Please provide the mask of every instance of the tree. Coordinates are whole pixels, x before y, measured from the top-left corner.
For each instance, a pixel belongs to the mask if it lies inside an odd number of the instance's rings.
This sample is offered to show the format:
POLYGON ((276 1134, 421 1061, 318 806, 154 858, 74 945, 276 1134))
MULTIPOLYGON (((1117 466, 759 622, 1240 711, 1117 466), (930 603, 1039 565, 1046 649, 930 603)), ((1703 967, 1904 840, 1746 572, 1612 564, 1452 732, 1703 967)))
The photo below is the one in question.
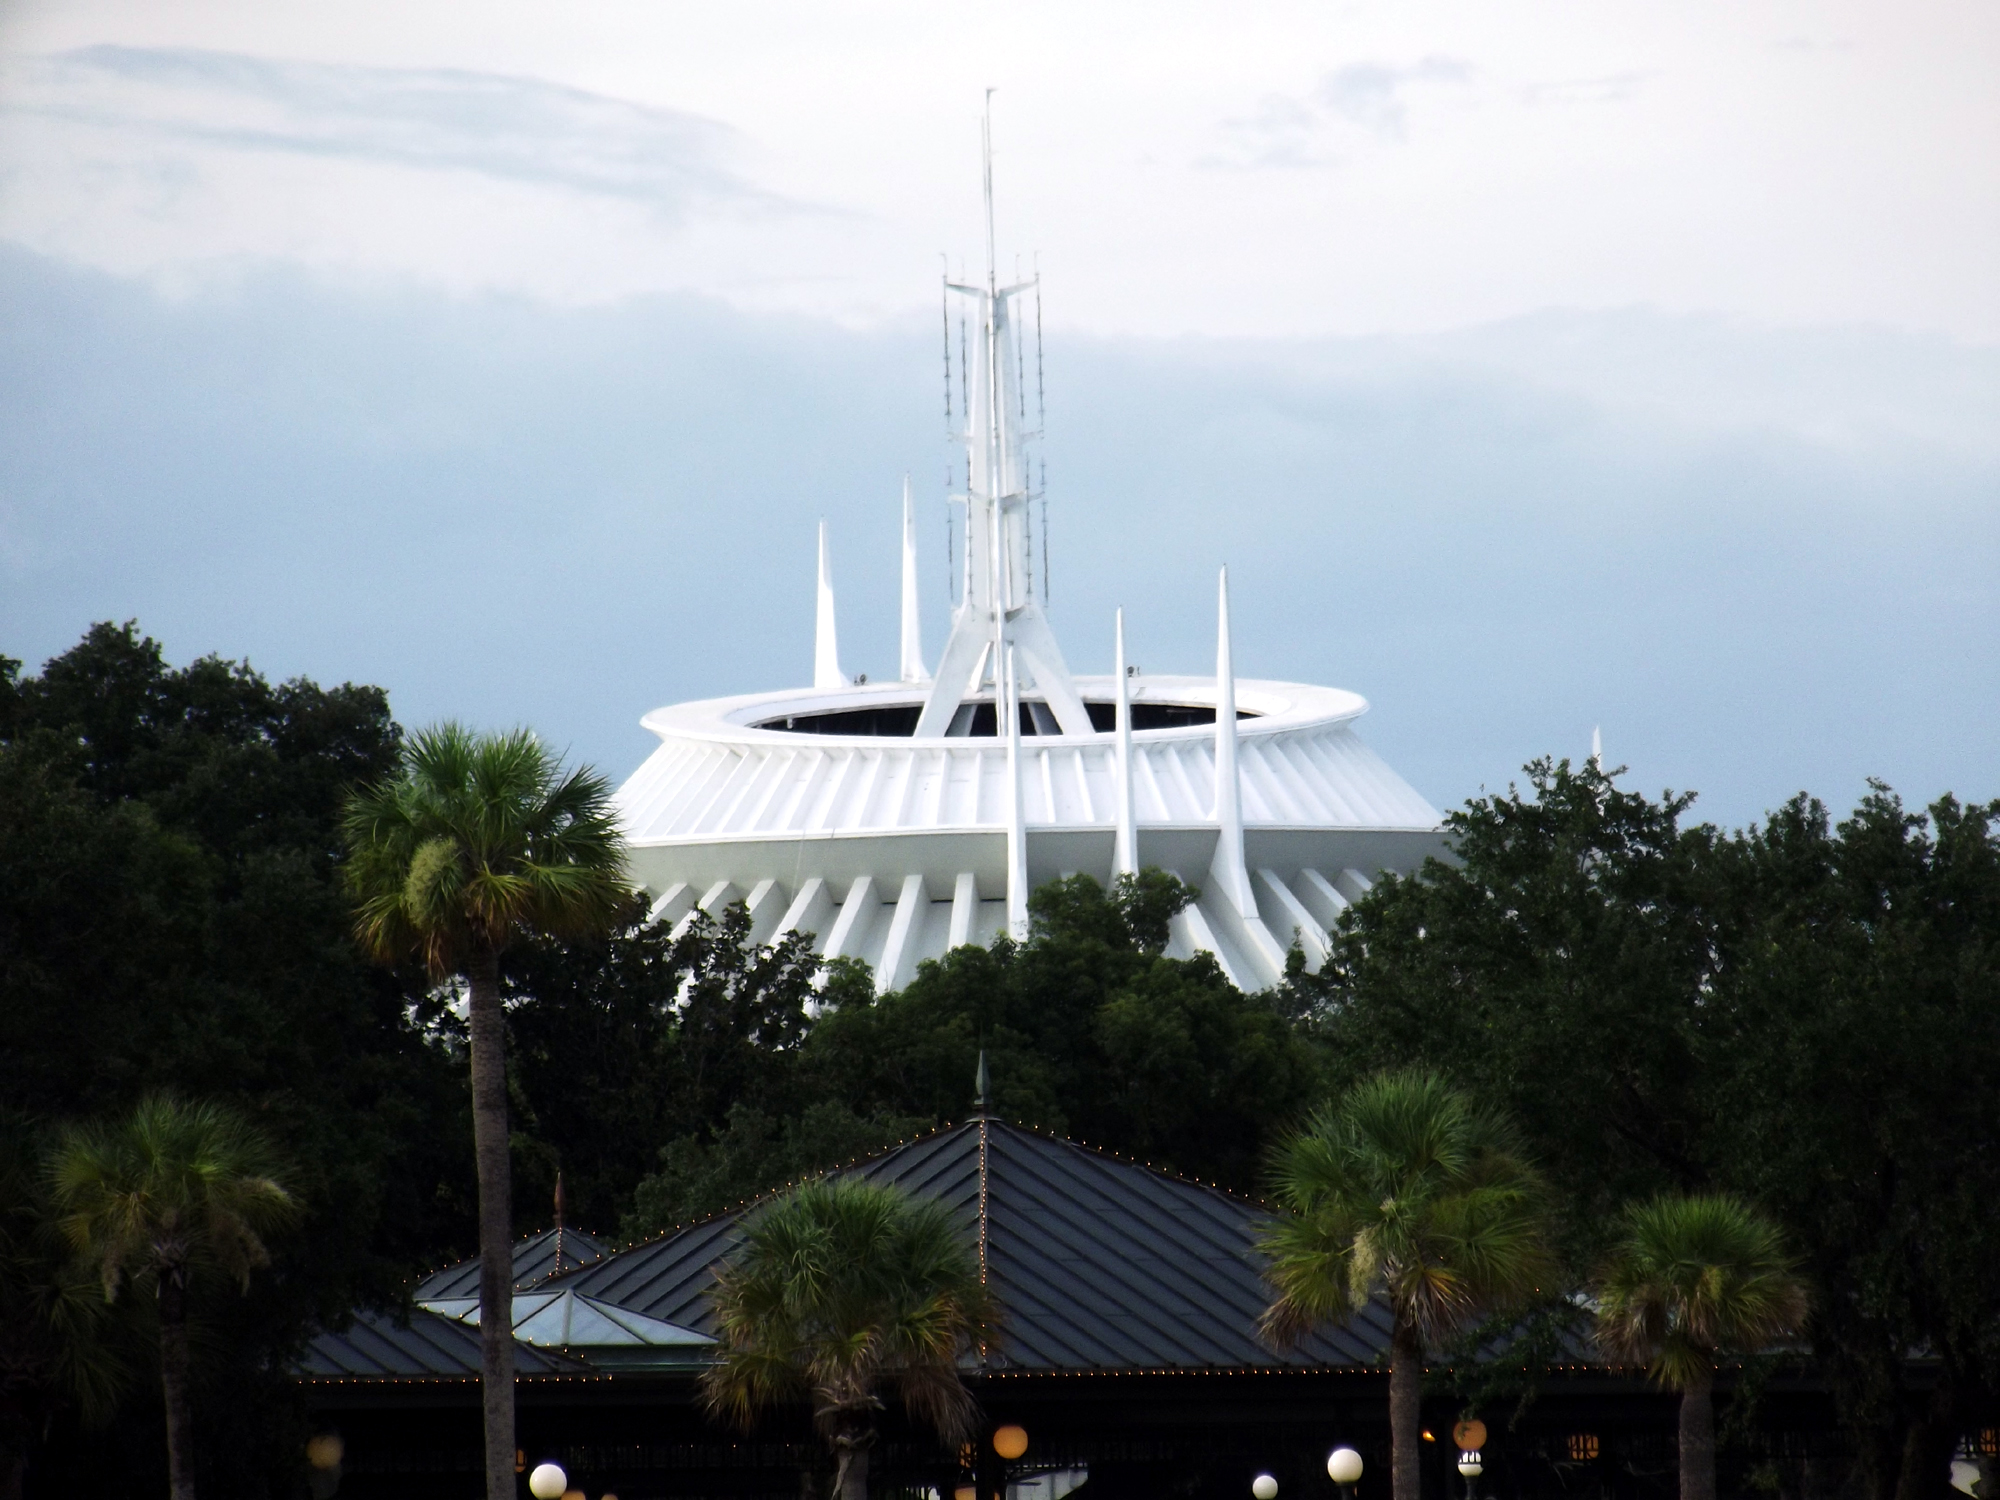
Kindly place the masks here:
POLYGON ((1776 1226, 1743 1201, 1727 1194, 1663 1195, 1628 1210, 1612 1253, 1596 1279, 1598 1337, 1617 1356, 1646 1361, 1654 1378, 1682 1392, 1679 1427, 1681 1500, 1714 1500, 1716 1457, 1712 1391, 1715 1361, 1723 1351, 1754 1353, 1796 1330, 1806 1314, 1806 1296, 1776 1226))
POLYGON ((0 1115, 0 1500, 20 1500, 24 1474, 35 1435, 65 1403, 73 1403, 94 1419, 110 1414, 130 1372, 107 1305, 94 1277, 81 1273, 53 1223, 41 1144, 29 1122, 16 1115, 0 1115))
POLYGON ((513 1350, 511 1304, 511 1194, 504 1025, 499 968, 501 952, 527 933, 580 936, 609 929, 629 894, 607 781, 587 768, 568 771, 528 732, 480 736, 450 722, 416 735, 397 774, 353 795, 346 812, 347 880, 358 905, 357 933, 366 951, 381 961, 419 958, 436 981, 462 978, 468 991, 475 1150, 478 1177, 482 1375, 487 1500, 510 1500, 514 1493, 513 1350))
POLYGON ((910 1416, 931 1426, 948 1445, 963 1442, 972 1429, 977 1408, 957 1372, 960 1354, 989 1333, 993 1315, 976 1261, 944 1204, 859 1178, 812 1181, 773 1201, 750 1218, 740 1252, 720 1271, 714 1296, 721 1347, 718 1360, 701 1378, 708 1408, 747 1424, 761 1407, 801 1393, 811 1400, 815 1423, 837 1459, 836 1493, 840 1500, 868 1500, 868 1461, 886 1388, 897 1392, 910 1416))
MULTIPOLYGON (((300 1231, 273 1244, 274 1273, 255 1277, 249 1295, 208 1301, 202 1315, 203 1375, 194 1433, 211 1486, 252 1500, 289 1493, 305 1432, 305 1392, 285 1375, 288 1358, 314 1325, 337 1327, 354 1308, 399 1308, 414 1277, 443 1258, 472 1253, 472 1155, 462 1052, 428 1022, 421 977, 371 966, 352 942, 352 905, 340 883, 341 814, 350 788, 396 766, 402 735, 379 688, 267 681, 247 665, 211 658, 175 665, 133 626, 98 625, 34 674, 0 660, 0 1058, 0 1111, 44 1122, 126 1116, 151 1092, 213 1100, 255 1120, 283 1151, 304 1216, 300 1231)), ((151 1382, 129 1382, 109 1423, 88 1422, 74 1391, 37 1384, 30 1461, 37 1486, 72 1495, 163 1491, 166 1447, 151 1382)), ((124 1300, 108 1316, 123 1327, 124 1300)))
POLYGON ((820 1093, 843 1100, 860 1114, 962 1118, 968 1103, 966 1085, 982 1049, 989 1055, 996 1109, 1009 1117, 1139 1157, 1164 1168, 1246 1190, 1254 1186, 1262 1157, 1278 1131, 1302 1117, 1323 1091, 1325 1055, 1270 996, 1241 994, 1207 954, 1181 961, 1163 955, 1169 919, 1197 894, 1167 873, 1149 869, 1105 887, 1085 874, 1050 882, 1031 895, 1032 931, 1022 944, 1000 937, 989 950, 966 945, 922 966, 907 989, 877 999, 870 986, 837 969, 825 987, 825 1009, 802 1047, 803 1071, 820 1093))
POLYGON ((270 1262, 264 1236, 294 1221, 298 1204, 281 1182, 271 1142, 238 1116, 220 1106, 156 1095, 144 1100, 131 1117, 113 1126, 83 1125, 65 1131, 51 1158, 48 1177, 59 1229, 79 1258, 95 1270, 109 1302, 127 1281, 150 1287, 156 1306, 172 1500, 194 1500, 195 1486, 190 1405, 189 1294, 198 1278, 214 1271, 229 1275, 247 1290, 252 1271, 270 1262))
MULTIPOLYGON (((518 1188, 544 1206, 559 1167, 576 1224, 602 1231, 618 1224, 665 1151, 698 1152, 740 1111, 792 1120, 799 1099, 798 1058, 820 965, 806 933, 791 933, 770 946, 750 940, 750 916, 741 902, 679 922, 647 920, 647 899, 638 894, 610 935, 571 942, 527 939, 502 962, 518 1188)), ((714 1204, 723 1207, 798 1176, 789 1172, 749 1181, 714 1204)), ((517 1214, 517 1231, 541 1228, 546 1221, 517 1214)), ((661 1199, 665 1228, 684 1216, 661 1199)), ((812 1165, 831 1165, 852 1151, 812 1165)))
POLYGON ((1267 1337, 1291 1341, 1316 1325, 1344 1322, 1378 1295, 1386 1299, 1392 1320, 1390 1400, 1394 1500, 1420 1500, 1420 1397, 1423 1354, 1488 1312, 1526 1300, 1548 1268, 1541 1178, 1524 1160, 1515 1131, 1433 1073, 1381 1074, 1354 1087, 1279 1148, 1272 1168, 1272 1189, 1281 1211, 1259 1235, 1274 1298, 1261 1323, 1267 1337))

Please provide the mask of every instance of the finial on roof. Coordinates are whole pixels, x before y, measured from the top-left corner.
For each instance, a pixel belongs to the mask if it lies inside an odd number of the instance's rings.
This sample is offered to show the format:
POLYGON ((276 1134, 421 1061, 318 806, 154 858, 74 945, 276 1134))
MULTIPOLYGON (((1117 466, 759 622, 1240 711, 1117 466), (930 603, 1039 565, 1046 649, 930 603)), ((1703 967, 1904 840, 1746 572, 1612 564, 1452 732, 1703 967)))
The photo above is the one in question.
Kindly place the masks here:
POLYGON ((982 1048, 979 1053, 976 1074, 976 1097, 974 1103, 977 1116, 984 1117, 988 1114, 990 1105, 990 1073, 986 1051, 982 1048))
POLYGON ((562 1174, 559 1168, 555 1177, 554 1196, 554 1226, 559 1235, 565 1224, 566 1216, 566 1201, 562 1174))

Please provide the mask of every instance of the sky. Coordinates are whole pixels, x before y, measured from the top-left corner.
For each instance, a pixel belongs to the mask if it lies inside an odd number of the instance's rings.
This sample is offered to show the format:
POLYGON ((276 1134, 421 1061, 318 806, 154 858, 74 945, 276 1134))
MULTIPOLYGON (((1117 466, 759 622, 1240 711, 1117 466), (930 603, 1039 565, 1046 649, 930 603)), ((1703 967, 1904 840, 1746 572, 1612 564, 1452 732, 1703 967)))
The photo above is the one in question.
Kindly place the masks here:
POLYGON ((938 273, 983 268, 978 113, 992 93, 999 259, 1044 277, 1052 619, 1075 667, 1102 670, 1120 602, 1143 666, 1198 671, 1212 658, 1214 568, 1231 565, 1240 671, 1347 686, 1372 700, 1362 734, 1440 807, 1506 783, 1531 756, 1586 753, 1593 725, 1639 787, 1700 790, 1702 815, 1740 824, 1804 788, 1842 809, 1879 776, 1913 800, 2000 792, 2000 3, 1941 3, 1047 5, 256 3, 14 0, 0 10, 0 652, 37 664, 98 619, 135 618, 179 660, 214 651, 278 675, 381 682, 404 722, 526 723, 620 777, 647 751, 639 714, 668 700, 799 683, 810 670, 813 523, 829 522, 848 670, 892 669, 897 498, 907 472, 920 499, 929 644, 942 643, 947 599, 938 273))

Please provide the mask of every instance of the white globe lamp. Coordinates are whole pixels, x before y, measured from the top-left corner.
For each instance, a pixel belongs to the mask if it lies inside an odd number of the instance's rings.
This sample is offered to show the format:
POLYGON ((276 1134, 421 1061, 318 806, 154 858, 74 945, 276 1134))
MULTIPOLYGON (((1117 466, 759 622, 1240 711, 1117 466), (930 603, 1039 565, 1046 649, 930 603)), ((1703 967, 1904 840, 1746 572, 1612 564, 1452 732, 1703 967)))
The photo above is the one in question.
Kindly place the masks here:
POLYGON ((1353 1447, 1343 1446, 1334 1449, 1329 1455, 1327 1462, 1327 1473, 1336 1484, 1350 1485, 1358 1481, 1364 1469, 1362 1457, 1353 1447))
POLYGON ((534 1500, 560 1500, 568 1488, 567 1477, 563 1469, 556 1463, 546 1462, 535 1467, 530 1474, 528 1480, 529 1491, 534 1500))
POLYGON ((1274 1500, 1278 1493, 1279 1487, 1277 1479, 1269 1473, 1259 1473, 1254 1478, 1251 1485, 1251 1490, 1254 1500, 1274 1500))

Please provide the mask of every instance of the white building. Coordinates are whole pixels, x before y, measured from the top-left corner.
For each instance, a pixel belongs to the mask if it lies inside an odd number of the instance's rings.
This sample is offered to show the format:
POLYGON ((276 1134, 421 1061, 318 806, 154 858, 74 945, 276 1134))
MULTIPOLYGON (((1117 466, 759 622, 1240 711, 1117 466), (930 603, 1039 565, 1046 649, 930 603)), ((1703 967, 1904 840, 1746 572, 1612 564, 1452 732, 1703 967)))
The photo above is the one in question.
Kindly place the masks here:
POLYGON ((977 332, 962 382, 967 454, 961 599, 936 672, 926 671, 919 633, 913 520, 905 486, 900 681, 852 683, 841 672, 822 527, 814 685, 656 709, 641 721, 662 743, 617 794, 636 876, 668 918, 746 900, 760 941, 805 929, 825 955, 866 959, 884 991, 907 984, 920 960, 1027 927, 1027 896, 1037 884, 1074 871, 1100 877, 1158 865, 1202 890, 1175 922, 1170 953, 1211 952, 1243 989, 1276 983, 1294 941, 1316 968, 1337 912, 1382 870, 1410 871, 1442 847, 1439 814, 1354 734, 1366 700, 1340 689, 1233 677, 1226 574, 1221 581, 1216 677, 1161 677, 1126 673, 1121 617, 1113 677, 1071 675, 1044 613, 1030 541, 1022 298, 1036 283, 999 286, 992 270, 989 166, 988 278, 983 286, 949 285, 968 302, 977 332))

